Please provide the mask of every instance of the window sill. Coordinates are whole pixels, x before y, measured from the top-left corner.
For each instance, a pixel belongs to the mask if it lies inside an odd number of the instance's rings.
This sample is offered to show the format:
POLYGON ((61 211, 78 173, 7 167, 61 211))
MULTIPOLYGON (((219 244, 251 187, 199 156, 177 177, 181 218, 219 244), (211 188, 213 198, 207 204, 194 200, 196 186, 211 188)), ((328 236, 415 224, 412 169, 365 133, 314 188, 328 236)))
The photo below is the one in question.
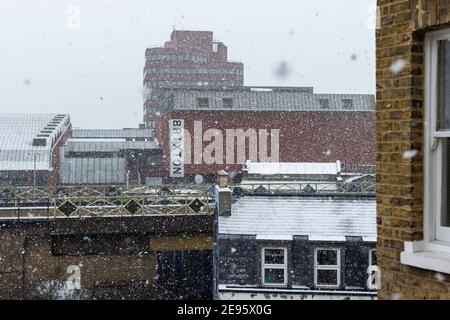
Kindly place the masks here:
POLYGON ((447 274, 450 274, 450 253, 439 251, 429 247, 433 244, 427 244, 423 242, 405 242, 405 250, 401 253, 400 260, 402 264, 411 266, 423 269, 430 270, 447 274))

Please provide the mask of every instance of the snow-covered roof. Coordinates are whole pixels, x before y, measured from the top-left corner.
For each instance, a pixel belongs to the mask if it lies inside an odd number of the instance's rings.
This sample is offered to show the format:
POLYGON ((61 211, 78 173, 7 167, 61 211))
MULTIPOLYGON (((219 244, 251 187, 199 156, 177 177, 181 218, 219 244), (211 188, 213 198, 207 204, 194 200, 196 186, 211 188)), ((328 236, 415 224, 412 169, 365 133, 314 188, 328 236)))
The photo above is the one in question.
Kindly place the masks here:
POLYGON ((101 141, 97 140, 93 141, 88 141, 76 140, 69 139, 65 147, 65 152, 118 152, 121 150, 147 150, 158 149, 160 148, 155 141, 101 141))
POLYGON ((52 149, 54 145, 70 124, 70 119, 68 114, 43 114, 33 113, 27 114, 5 113, 0 113, 0 171, 25 170, 34 170, 34 165, 36 165, 36 170, 50 170, 52 167, 51 161, 52 149), (39 142, 33 144, 34 140, 39 142), (36 162, 33 160, 36 155, 36 162))
POLYGON ((254 235, 261 239, 267 238, 267 240, 297 236, 309 236, 311 240, 322 241, 345 241, 345 236, 357 236, 366 239, 376 239, 376 202, 374 198, 316 197, 260 197, 252 196, 243 198, 232 204, 231 216, 227 217, 219 216, 219 233, 227 235, 254 235))
POLYGON ((338 174, 341 170, 341 165, 340 161, 332 163, 278 163, 280 162, 272 163, 259 163, 248 161, 247 160, 245 169, 249 175, 334 175, 338 174))
POLYGON ((364 175, 356 175, 352 177, 345 180, 344 183, 349 183, 354 182, 360 180, 364 180, 364 179, 368 180, 372 180, 375 181, 376 177, 376 175, 374 174, 368 174, 364 175))
POLYGON ((90 138, 95 139, 115 139, 138 138, 152 138, 154 133, 153 129, 72 129, 72 138, 81 138, 86 139, 90 138))

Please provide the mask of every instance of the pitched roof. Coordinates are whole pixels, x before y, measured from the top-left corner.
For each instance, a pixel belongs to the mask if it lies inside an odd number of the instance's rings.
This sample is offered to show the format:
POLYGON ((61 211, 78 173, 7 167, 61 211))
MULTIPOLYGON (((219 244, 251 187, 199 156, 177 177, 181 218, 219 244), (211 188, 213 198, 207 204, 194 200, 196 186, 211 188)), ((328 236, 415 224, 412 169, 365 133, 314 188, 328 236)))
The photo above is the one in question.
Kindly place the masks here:
POLYGON ((231 217, 219 216, 219 233, 229 235, 255 235, 261 239, 278 239, 295 236, 309 236, 310 240, 336 241, 340 240, 344 241, 346 236, 357 236, 372 240, 376 239, 376 202, 374 198, 363 197, 359 198, 331 197, 258 197, 251 196, 242 198, 232 205, 231 217))

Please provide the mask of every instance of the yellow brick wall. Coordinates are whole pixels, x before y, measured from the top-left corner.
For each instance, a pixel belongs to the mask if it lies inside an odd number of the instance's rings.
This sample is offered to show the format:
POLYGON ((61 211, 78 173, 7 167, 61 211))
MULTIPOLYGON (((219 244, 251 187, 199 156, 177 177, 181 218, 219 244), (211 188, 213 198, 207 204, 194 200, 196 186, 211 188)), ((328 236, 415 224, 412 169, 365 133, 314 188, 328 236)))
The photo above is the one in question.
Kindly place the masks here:
POLYGON ((450 275, 438 275, 434 272, 406 266, 400 264, 400 254, 403 249, 404 241, 422 240, 423 222, 423 170, 422 145, 423 141, 424 65, 424 36, 428 31, 450 27, 450 0, 378 0, 381 16, 381 27, 377 32, 376 43, 377 73, 377 107, 376 118, 377 140, 377 212, 378 234, 378 258, 382 280, 379 299, 450 299, 450 275), (390 71, 390 66, 398 59, 403 59, 406 63, 405 67, 397 76, 390 71), (419 151, 418 155, 412 159, 403 159, 403 152, 413 149, 419 151))
POLYGON ((45 228, 0 229, 0 300, 7 299, 25 299, 38 297, 38 286, 41 281, 55 281, 64 282, 68 279, 67 268, 75 264, 81 268, 81 287, 100 299, 104 293, 110 294, 122 288, 129 289, 119 294, 126 299, 142 298, 155 298, 158 290, 154 283, 156 278, 156 253, 141 255, 95 255, 73 256, 56 256, 51 253, 51 242, 49 229, 45 228), (148 289, 145 296, 134 294, 132 290, 141 288, 144 282, 148 283, 148 289))

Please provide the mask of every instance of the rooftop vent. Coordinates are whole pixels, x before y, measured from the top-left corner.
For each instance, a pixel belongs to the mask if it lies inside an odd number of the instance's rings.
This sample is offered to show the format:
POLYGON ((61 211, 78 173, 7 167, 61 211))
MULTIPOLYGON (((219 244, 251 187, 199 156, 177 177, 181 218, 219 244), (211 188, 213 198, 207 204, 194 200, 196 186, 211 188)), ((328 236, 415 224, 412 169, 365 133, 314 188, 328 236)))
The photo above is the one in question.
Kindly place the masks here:
POLYGON ((35 146, 46 146, 47 141, 46 138, 38 137, 37 138, 33 138, 33 140, 32 145, 35 146))

